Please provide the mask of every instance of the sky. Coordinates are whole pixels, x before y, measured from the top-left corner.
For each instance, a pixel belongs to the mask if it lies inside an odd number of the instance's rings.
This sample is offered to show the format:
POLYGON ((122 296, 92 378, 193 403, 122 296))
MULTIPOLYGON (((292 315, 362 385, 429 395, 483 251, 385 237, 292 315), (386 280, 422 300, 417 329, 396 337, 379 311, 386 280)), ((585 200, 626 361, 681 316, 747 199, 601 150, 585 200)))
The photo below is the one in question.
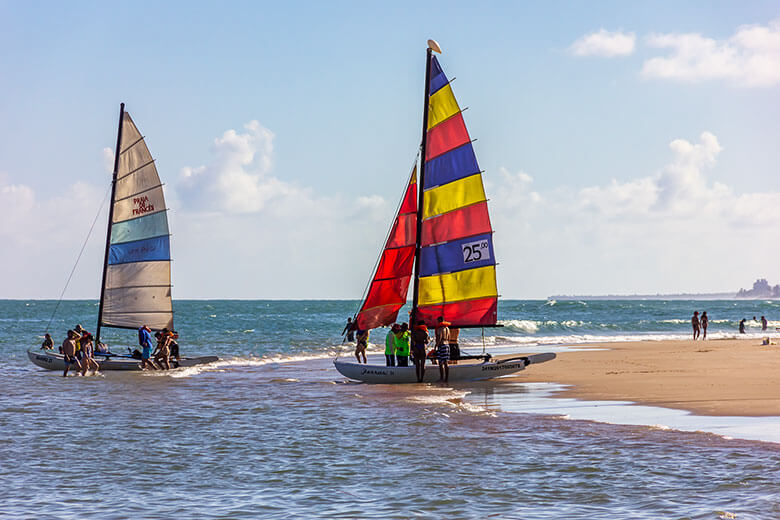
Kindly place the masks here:
POLYGON ((391 2, 137 2, 129 3, 0 1, 0 237, 6 248, 0 259, 0 298, 58 298, 88 237, 64 298, 98 298, 106 229, 106 207, 120 101, 145 136, 165 186, 172 237, 174 298, 360 298, 370 277, 420 144, 426 40, 434 37, 444 50, 439 62, 453 82, 482 169, 495 235, 499 290, 503 298, 543 298, 555 294, 640 294, 735 291, 761 276, 780 284, 780 145, 780 6, 775 2, 391 2))

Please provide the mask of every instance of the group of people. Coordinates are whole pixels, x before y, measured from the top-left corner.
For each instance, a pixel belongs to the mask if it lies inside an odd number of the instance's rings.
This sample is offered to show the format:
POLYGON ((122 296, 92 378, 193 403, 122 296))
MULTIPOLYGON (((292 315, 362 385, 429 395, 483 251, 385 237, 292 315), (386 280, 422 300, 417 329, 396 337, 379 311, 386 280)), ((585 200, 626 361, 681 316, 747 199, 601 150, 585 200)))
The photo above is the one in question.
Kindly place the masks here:
MULTIPOLYGON (((438 317, 434 338, 434 348, 428 352, 428 345, 431 340, 430 334, 424 320, 419 320, 411 331, 407 323, 393 324, 387 334, 385 341, 385 348, 386 366, 408 367, 410 355, 415 367, 415 371, 418 382, 422 382, 424 377, 426 359, 431 359, 432 363, 439 366, 440 381, 447 382, 449 375, 449 364, 455 364, 460 357, 460 351, 458 343, 459 329, 450 325, 443 317, 438 317)), ((355 356, 358 363, 367 364, 366 353, 369 337, 369 329, 359 329, 356 319, 348 318, 344 331, 349 342, 356 341, 355 356)))
MULTIPOLYGON (((706 311, 703 311, 700 317, 698 311, 694 311, 691 321, 693 332, 693 339, 697 340, 701 335, 701 339, 706 339, 707 335, 707 329, 709 321, 706 311)), ((764 315, 760 317, 761 331, 767 331, 768 326, 768 322, 764 315)), ((739 333, 744 334, 746 333, 746 320, 744 317, 739 323, 739 333)), ((758 322, 755 315, 751 320, 758 322)))
MULTIPOLYGON (((59 352, 62 354, 65 365, 63 376, 67 376, 72 365, 76 365, 79 371, 79 375, 85 376, 89 370, 97 372, 100 367, 94 356, 96 350, 92 334, 87 331, 78 323, 73 329, 67 331, 66 337, 59 348, 59 352)), ((41 348, 47 350, 53 350, 53 341, 50 334, 46 332, 41 348)), ((98 343, 97 348, 97 352, 107 352, 106 346, 102 343, 98 343)))
MULTIPOLYGON (((139 344, 143 350, 140 352, 141 366, 142 371, 148 368, 155 370, 171 370, 171 360, 180 361, 179 346, 175 340, 178 339, 178 334, 165 328, 155 333, 156 346, 153 346, 151 330, 146 324, 138 329, 139 344)), ((138 357, 137 350, 133 356, 138 357)))

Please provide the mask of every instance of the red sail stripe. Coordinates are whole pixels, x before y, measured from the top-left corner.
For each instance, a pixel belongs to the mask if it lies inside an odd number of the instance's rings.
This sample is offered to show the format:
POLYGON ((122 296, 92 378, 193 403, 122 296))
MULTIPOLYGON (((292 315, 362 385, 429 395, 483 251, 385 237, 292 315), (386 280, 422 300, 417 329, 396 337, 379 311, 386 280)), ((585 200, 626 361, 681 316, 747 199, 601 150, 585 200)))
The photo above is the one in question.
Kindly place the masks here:
POLYGON ((461 113, 459 113, 432 128, 427 132, 426 151, 426 161, 469 142, 470 138, 461 113))
POLYGON ((446 321, 450 322, 454 326, 479 325, 495 325, 497 318, 497 297, 441 304, 437 305, 419 307, 416 316, 418 320, 424 320, 427 326, 431 327, 435 327, 438 317, 443 316, 446 321))
POLYGON ((424 247, 433 244, 441 243, 468 236, 492 232, 486 201, 457 209, 423 221, 421 237, 421 246, 424 247))

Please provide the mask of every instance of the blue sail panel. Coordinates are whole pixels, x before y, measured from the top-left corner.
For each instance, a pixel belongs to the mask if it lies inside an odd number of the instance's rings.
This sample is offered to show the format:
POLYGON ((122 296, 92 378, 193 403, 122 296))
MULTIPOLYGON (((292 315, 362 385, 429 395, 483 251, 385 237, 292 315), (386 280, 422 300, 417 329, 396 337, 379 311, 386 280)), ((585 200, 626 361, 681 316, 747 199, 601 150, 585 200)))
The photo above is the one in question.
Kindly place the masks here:
POLYGON ((455 272, 490 265, 495 265, 495 257, 493 251, 492 234, 483 234, 454 240, 443 244, 422 247, 420 257, 420 276, 429 276, 437 274, 455 272))
POLYGON ((138 262, 166 260, 170 260, 170 237, 167 235, 159 237, 151 238, 142 240, 111 245, 109 252, 109 265, 138 262))
POLYGON ((426 167, 425 184, 424 189, 428 189, 448 183, 480 172, 479 166, 471 143, 470 142, 463 145, 426 162, 426 167))
POLYGON ((431 95, 443 87, 449 82, 436 57, 432 55, 431 60, 430 82, 429 95, 431 95))

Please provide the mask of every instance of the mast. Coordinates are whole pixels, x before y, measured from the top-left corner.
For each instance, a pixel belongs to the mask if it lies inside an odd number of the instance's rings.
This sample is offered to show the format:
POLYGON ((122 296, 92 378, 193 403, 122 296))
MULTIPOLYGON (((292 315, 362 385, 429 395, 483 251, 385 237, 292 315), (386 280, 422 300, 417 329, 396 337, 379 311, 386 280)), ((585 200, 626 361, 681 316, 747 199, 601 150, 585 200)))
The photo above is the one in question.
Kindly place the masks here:
POLYGON ((421 159, 418 189, 418 200, 416 230, 413 295, 412 308, 410 316, 410 327, 416 325, 416 317, 418 305, 421 244, 422 223, 423 215, 425 167, 426 161, 427 127, 428 122, 431 61, 432 53, 434 46, 438 51, 438 44, 430 39, 426 51, 426 66, 424 96, 423 122, 422 127, 421 154, 421 159))
POLYGON ((113 170, 112 179, 111 195, 109 207, 108 218, 106 242, 103 267, 101 289, 96 331, 95 342, 96 346, 100 341, 100 334, 103 315, 104 302, 106 279, 109 257, 109 253, 116 188, 116 184, 118 172, 124 113, 124 103, 120 103, 120 112, 113 170))

